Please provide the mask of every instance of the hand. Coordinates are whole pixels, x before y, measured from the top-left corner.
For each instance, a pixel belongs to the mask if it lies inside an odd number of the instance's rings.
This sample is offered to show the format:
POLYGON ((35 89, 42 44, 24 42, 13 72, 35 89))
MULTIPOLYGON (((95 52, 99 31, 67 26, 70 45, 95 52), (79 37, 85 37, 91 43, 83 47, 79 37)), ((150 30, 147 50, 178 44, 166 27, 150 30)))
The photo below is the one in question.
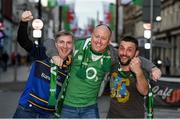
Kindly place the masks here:
POLYGON ((58 50, 59 52, 59 56, 63 59, 65 60, 67 57, 72 51, 72 49, 67 49, 67 51, 65 52, 61 51, 63 50, 58 50))
POLYGON ((143 95, 147 95, 148 91, 148 84, 143 72, 142 68, 141 67, 141 62, 139 58, 140 57, 135 57, 131 60, 130 65, 130 70, 135 73, 137 83, 136 81, 136 87, 139 93, 143 95))
POLYGON ((24 11, 21 16, 21 21, 26 22, 31 21, 33 18, 31 11, 24 11))
POLYGON ((152 68, 151 74, 151 78, 155 81, 156 81, 160 78, 162 73, 160 69, 156 67, 152 68))
POLYGON ((139 57, 135 57, 131 60, 130 65, 130 70, 136 74, 136 75, 142 73, 141 65, 141 61, 140 61, 139 57))
POLYGON ((60 67, 62 67, 63 63, 64 60, 60 57, 58 56, 53 56, 52 59, 54 63, 55 64, 60 67))
POLYGON ((62 52, 60 49, 59 54, 59 55, 62 59, 66 59, 67 57, 72 51, 70 48, 66 53, 62 52))

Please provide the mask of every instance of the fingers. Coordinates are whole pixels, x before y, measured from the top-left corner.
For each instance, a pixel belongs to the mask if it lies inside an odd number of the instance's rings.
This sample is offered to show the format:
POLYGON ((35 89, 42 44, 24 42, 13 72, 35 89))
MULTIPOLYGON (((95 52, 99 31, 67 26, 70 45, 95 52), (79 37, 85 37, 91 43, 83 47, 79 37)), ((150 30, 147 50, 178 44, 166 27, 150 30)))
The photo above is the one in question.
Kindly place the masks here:
POLYGON ((59 63, 59 67, 62 67, 63 65, 63 61, 65 61, 61 58, 60 57, 59 63))
POLYGON ((52 59, 55 65, 58 65, 56 66, 62 67, 63 63, 64 60, 58 56, 53 56, 52 59))
POLYGON ((130 67, 136 66, 140 66, 141 62, 139 58, 137 57, 136 57, 132 59, 130 63, 130 67))
POLYGON ((54 64, 58 66, 59 66, 59 56, 53 56, 52 59, 54 64))
POLYGON ((59 56, 63 59, 66 59, 68 55, 72 52, 72 49, 67 49, 69 50, 65 53, 60 50, 59 52, 59 56))
POLYGON ((151 78, 155 81, 156 81, 160 78, 162 73, 160 69, 156 67, 152 69, 151 78))
POLYGON ((132 59, 130 63, 130 70, 134 72, 135 73, 140 73, 141 71, 141 62, 139 58, 137 57, 136 57, 132 59))
POLYGON ((139 57, 134 57, 131 61, 131 63, 137 64, 141 63, 141 59, 140 61, 139 57))
POLYGON ((31 11, 24 11, 21 16, 21 21, 26 22, 27 22, 33 19, 33 17, 31 11))
POLYGON ((153 76, 153 72, 151 75, 152 81, 153 79, 156 83, 158 79, 158 77, 154 75, 153 76))

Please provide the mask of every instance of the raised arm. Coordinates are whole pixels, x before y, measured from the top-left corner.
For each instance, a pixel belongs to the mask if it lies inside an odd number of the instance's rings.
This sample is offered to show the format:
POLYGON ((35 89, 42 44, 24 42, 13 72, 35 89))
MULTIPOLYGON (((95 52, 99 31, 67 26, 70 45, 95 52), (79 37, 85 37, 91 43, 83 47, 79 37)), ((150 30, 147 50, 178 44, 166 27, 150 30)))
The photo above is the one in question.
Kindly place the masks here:
POLYGON ((131 60, 130 65, 130 70, 135 73, 137 83, 136 84, 137 89, 139 92, 140 93, 143 95, 147 95, 148 91, 148 83, 146 78, 141 67, 141 63, 142 63, 139 58, 140 57, 135 57, 131 60))
POLYGON ((47 58, 46 54, 45 53, 45 47, 41 45, 38 45, 38 46, 34 44, 32 40, 29 39, 28 34, 28 30, 27 32, 28 26, 28 22, 32 20, 33 18, 31 11, 24 11, 21 16, 21 19, 17 34, 17 40, 21 47, 25 49, 30 55, 31 56, 35 59, 42 60, 47 58))
POLYGON ((31 21, 33 18, 32 13, 30 11, 26 11, 22 13, 21 18, 20 24, 18 29, 17 36, 17 40, 21 47, 23 48, 29 53, 31 52, 33 47, 33 43, 32 40, 29 39, 27 31, 28 25, 28 21, 31 21))

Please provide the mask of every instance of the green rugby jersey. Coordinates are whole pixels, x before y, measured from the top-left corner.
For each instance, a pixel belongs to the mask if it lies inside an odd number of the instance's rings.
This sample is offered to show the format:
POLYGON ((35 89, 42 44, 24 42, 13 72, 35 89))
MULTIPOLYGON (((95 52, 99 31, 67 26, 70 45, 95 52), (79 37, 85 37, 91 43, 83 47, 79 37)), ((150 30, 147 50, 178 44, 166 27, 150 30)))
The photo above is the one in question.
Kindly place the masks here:
POLYGON ((73 62, 71 67, 69 79, 69 83, 66 91, 66 95, 65 97, 64 104, 75 107, 83 107, 95 104, 97 103, 97 97, 101 83, 103 80, 106 73, 110 71, 111 67, 111 61, 110 52, 108 48, 107 49, 103 54, 98 53, 98 54, 93 52, 91 49, 91 43, 89 42, 81 41, 77 41, 76 43, 75 41, 75 55, 73 58, 73 62), (87 45, 84 44, 86 44, 87 42, 87 45), (84 50, 83 48, 84 46, 84 50))

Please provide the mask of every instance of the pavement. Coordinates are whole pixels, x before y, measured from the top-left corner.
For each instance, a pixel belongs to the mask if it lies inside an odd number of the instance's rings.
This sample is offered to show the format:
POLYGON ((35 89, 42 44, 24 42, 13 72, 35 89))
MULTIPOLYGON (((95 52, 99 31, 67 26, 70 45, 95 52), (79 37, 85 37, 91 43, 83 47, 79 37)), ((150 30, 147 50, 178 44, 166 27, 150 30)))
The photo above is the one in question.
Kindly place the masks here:
POLYGON ((5 72, 4 73, 1 69, 0 72, 0 91, 22 91, 25 85, 30 69, 30 66, 24 65, 20 66, 17 67, 17 68, 13 66, 7 68, 9 69, 5 72))
POLYGON ((14 66, 10 66, 8 67, 6 72, 2 71, 0 67, 0 83, 5 83, 9 82, 7 83, 16 82, 25 82, 27 79, 30 69, 30 65, 21 65, 16 67, 14 66))
POLYGON ((16 66, 18 67, 12 66, 8 67, 6 72, 2 71, 1 67, 0 70, 0 108, 0 118, 12 118, 13 115, 15 111, 16 107, 17 106, 19 97, 24 87, 30 70, 30 66, 22 65, 20 66, 16 66))
MULTIPOLYGON (((6 72, 2 72, 0 69, 0 118, 12 118, 12 114, 13 115, 17 105, 19 97, 21 94, 24 87, 30 70, 30 66, 21 66, 17 68, 16 73, 15 72, 14 67, 9 67, 8 71, 6 72), (15 75, 13 74, 16 74, 16 78, 14 78, 15 75)), ((172 118, 170 119, 180 118, 180 110, 171 108, 167 109, 168 108, 155 107, 154 112, 154 118, 172 118)), ((98 98, 98 104, 100 116, 102 118, 106 118, 109 106, 109 96, 104 95, 98 98)))

